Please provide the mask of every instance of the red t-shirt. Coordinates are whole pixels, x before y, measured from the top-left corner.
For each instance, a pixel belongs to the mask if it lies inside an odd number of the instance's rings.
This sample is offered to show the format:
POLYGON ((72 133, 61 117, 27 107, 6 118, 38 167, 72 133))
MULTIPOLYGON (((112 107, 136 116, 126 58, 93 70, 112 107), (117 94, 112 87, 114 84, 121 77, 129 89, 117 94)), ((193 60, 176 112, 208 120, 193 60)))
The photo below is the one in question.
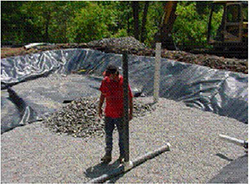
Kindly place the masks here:
MULTIPOLYGON (((105 97, 106 99, 105 115, 108 117, 114 118, 118 118, 123 116, 123 77, 120 75, 119 74, 118 81, 111 80, 109 77, 105 77, 102 82, 100 88, 100 90, 105 97)), ((132 98, 133 96, 129 85, 129 98, 132 98)))

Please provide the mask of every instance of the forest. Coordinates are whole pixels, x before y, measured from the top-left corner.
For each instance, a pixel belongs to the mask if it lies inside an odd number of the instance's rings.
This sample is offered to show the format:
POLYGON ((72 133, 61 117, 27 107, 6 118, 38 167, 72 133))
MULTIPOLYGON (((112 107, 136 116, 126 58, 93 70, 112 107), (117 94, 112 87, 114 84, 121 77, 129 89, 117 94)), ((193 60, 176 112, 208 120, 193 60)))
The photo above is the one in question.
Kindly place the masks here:
MULTIPOLYGON (((164 12, 164 5, 167 1, 1 1, 1 42, 6 43, 23 44, 35 42, 64 43, 84 43, 105 38, 117 38, 121 37, 132 36, 150 48, 155 41, 155 36, 159 30, 164 12)), ((177 17, 173 27, 172 34, 174 41, 179 48, 184 50, 188 48, 201 47, 208 47, 207 42, 207 28, 211 1, 179 1, 176 10, 177 17)), ((222 16, 218 9, 218 17, 222 16)))

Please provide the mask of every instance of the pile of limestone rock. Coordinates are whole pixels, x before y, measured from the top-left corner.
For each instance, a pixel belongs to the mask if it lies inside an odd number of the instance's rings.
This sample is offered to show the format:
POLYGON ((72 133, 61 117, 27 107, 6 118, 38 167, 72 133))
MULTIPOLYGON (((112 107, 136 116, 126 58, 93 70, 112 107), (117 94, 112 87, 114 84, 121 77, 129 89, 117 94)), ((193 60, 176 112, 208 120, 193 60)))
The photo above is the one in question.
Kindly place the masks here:
MULTIPOLYGON (((58 133, 66 133, 74 137, 82 137, 103 136, 104 132, 104 121, 98 118, 97 111, 99 101, 98 97, 88 97, 86 98, 82 98, 75 100, 63 107, 58 111, 50 115, 44 122, 46 126, 52 131, 58 133)), ((135 99, 134 100, 134 108, 133 117, 141 117, 149 113, 155 109, 152 104, 145 104, 135 99)))

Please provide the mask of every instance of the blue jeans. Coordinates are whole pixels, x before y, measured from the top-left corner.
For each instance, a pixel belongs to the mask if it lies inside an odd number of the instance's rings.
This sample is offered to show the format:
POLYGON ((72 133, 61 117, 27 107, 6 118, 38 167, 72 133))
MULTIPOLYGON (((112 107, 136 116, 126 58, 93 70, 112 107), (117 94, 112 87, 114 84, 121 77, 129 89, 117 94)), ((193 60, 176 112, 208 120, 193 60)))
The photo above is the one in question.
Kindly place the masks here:
POLYGON ((119 138, 119 142, 120 156, 124 156, 124 149, 123 132, 123 118, 117 118, 105 117, 105 127, 106 139, 105 137, 106 145, 106 149, 105 147, 106 154, 111 155, 113 146, 113 131, 116 124, 117 130, 118 128, 119 138))

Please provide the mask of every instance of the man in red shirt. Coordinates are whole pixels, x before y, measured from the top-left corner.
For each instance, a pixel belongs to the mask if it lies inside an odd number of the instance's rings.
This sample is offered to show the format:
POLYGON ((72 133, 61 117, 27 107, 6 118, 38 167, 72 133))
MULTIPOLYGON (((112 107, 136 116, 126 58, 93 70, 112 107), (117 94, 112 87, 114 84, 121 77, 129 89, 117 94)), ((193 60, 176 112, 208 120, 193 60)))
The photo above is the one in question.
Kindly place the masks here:
MULTIPOLYGON (((125 153, 124 149, 123 132, 123 117, 124 113, 123 102, 123 77, 119 73, 117 67, 113 65, 109 65, 106 70, 105 75, 100 87, 101 94, 99 103, 98 112, 99 117, 102 118, 102 106, 106 98, 105 117, 105 131, 106 135, 105 142, 106 140, 105 156, 100 160, 104 163, 109 163, 112 159, 113 136, 113 131, 116 125, 119 135, 119 143, 120 153, 119 162, 123 162, 125 153)), ((130 87, 129 88, 129 120, 133 119, 132 118, 133 110, 133 96, 130 87)))

